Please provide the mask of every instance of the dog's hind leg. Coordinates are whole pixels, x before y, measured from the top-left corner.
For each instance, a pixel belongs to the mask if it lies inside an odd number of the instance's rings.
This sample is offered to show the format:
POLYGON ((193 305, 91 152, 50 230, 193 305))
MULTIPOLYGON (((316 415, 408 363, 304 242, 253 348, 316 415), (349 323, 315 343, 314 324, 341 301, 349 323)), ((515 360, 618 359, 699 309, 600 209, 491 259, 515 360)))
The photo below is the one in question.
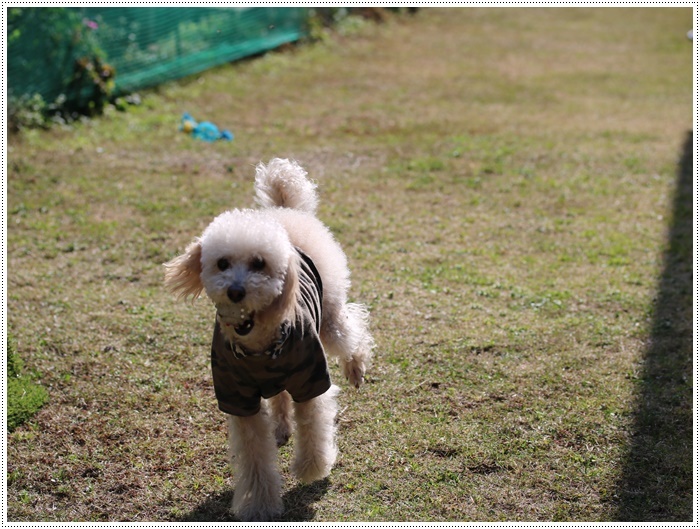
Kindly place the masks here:
POLYGON ((288 441, 292 434, 293 429, 292 408, 292 400, 291 396, 288 392, 284 391, 276 396, 271 398, 269 402, 273 423, 275 424, 274 435, 278 447, 285 445, 288 441))
POLYGON ((263 409, 255 415, 248 417, 228 416, 229 434, 229 449, 236 481, 234 496, 231 509, 232 513, 242 521, 272 521, 281 515, 284 507, 281 497, 281 479, 277 466, 277 447, 267 412, 263 409))
POLYGON ((366 370, 370 364, 374 342, 369 330, 369 313, 364 305, 352 303, 346 303, 338 312, 337 316, 325 319, 321 336, 324 347, 329 355, 338 358, 345 376, 351 384, 357 388, 363 383, 366 370))
POLYGON ((296 425, 295 448, 294 459, 291 470, 294 475, 302 482, 309 483, 328 476, 335 462, 337 455, 337 449, 335 441, 335 419, 338 408, 335 398, 339 392, 338 386, 332 386, 327 392, 306 402, 294 404, 296 425))

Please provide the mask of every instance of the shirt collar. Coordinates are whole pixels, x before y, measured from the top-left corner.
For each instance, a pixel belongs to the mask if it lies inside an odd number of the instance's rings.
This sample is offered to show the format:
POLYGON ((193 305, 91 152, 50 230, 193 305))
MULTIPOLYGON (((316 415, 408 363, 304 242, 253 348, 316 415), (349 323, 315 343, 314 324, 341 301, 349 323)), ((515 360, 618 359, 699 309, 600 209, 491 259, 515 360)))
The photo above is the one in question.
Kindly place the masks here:
POLYGON ((254 352, 247 349, 241 345, 233 342, 229 342, 229 346, 235 357, 240 359, 251 356, 268 356, 274 360, 282 353, 284 346, 288 339, 291 333, 291 325, 289 321, 284 321, 280 327, 278 337, 265 351, 259 352, 254 352))

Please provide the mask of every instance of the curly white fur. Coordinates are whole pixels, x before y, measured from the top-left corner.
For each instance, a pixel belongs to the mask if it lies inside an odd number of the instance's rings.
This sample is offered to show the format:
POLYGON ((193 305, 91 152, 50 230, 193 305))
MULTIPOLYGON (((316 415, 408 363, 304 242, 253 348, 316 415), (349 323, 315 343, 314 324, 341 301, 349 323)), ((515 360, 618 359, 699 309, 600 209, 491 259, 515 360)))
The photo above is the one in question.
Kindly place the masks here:
POLYGON ((261 163, 256 168, 255 193, 257 204, 263 208, 284 207, 314 214, 317 208, 318 200, 316 192, 316 185, 307 178, 307 172, 295 161, 277 158, 270 161, 267 166, 261 163))
MULTIPOLYGON (((252 351, 263 351, 274 339, 281 322, 294 317, 298 306, 297 255, 293 248, 298 247, 313 260, 323 283, 323 313, 320 337, 326 353, 340 362, 345 376, 356 387, 360 386, 371 358, 374 342, 369 331, 369 313, 363 305, 347 302, 350 275, 345 255, 328 228, 315 217, 318 201, 315 184, 308 179, 306 171, 294 161, 274 159, 256 167, 255 198, 261 209, 233 210, 219 215, 186 249, 184 253, 166 264, 165 282, 169 289, 183 298, 198 297, 203 289, 215 305, 224 336, 252 351), (245 334, 240 329, 241 320, 246 323, 245 334), (230 293, 233 284, 236 295, 230 293)), ((297 434, 292 472, 302 481, 311 481, 328 476, 336 458, 335 426, 337 386, 333 386, 325 394, 303 403, 293 403, 288 393, 284 392, 266 402, 261 411, 251 417, 229 416, 229 444, 237 481, 232 508, 235 515, 243 521, 267 521, 276 519, 282 514, 281 483, 276 461, 277 447, 288 440, 296 423, 297 434)))

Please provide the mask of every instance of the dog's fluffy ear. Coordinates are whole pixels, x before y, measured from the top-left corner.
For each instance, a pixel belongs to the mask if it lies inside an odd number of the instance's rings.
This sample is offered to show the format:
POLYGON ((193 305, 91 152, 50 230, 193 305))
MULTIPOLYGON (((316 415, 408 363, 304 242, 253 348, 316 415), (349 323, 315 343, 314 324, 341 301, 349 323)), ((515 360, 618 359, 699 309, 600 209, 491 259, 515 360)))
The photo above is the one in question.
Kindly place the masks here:
POLYGON ((195 299, 200 295, 203 289, 203 285, 200 276, 202 270, 201 259, 202 249, 201 242, 198 238, 188 246, 183 254, 164 264, 166 268, 165 275, 165 285, 172 292, 178 294, 179 299, 186 298, 191 295, 195 299))

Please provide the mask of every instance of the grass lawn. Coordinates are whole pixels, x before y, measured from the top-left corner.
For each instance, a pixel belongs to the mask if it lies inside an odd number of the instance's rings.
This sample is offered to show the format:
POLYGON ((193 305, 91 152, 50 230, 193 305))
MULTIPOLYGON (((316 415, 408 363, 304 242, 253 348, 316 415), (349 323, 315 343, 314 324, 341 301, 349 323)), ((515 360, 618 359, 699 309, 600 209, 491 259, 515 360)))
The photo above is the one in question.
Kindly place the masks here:
POLYGON ((7 154, 7 328, 16 339, 18 354, 49 394, 49 401, 30 422, 7 434, 8 521, 225 521, 232 494, 224 417, 216 408, 208 363, 214 312, 209 302, 179 303, 162 288, 163 266, 225 208, 252 206, 253 164, 276 156, 296 158, 320 184, 320 215, 346 249, 353 272, 352 298, 370 304, 377 347, 376 361, 359 393, 340 381, 339 461, 328 480, 304 487, 287 475, 291 447, 281 449, 287 521, 687 521, 693 520, 692 189, 692 46, 684 35, 692 26, 692 9, 518 9, 430 8, 318 43, 217 69, 145 95, 141 106, 66 129, 26 132, 10 139, 7 154), (234 143, 204 144, 177 131, 184 111, 234 131, 234 143))

